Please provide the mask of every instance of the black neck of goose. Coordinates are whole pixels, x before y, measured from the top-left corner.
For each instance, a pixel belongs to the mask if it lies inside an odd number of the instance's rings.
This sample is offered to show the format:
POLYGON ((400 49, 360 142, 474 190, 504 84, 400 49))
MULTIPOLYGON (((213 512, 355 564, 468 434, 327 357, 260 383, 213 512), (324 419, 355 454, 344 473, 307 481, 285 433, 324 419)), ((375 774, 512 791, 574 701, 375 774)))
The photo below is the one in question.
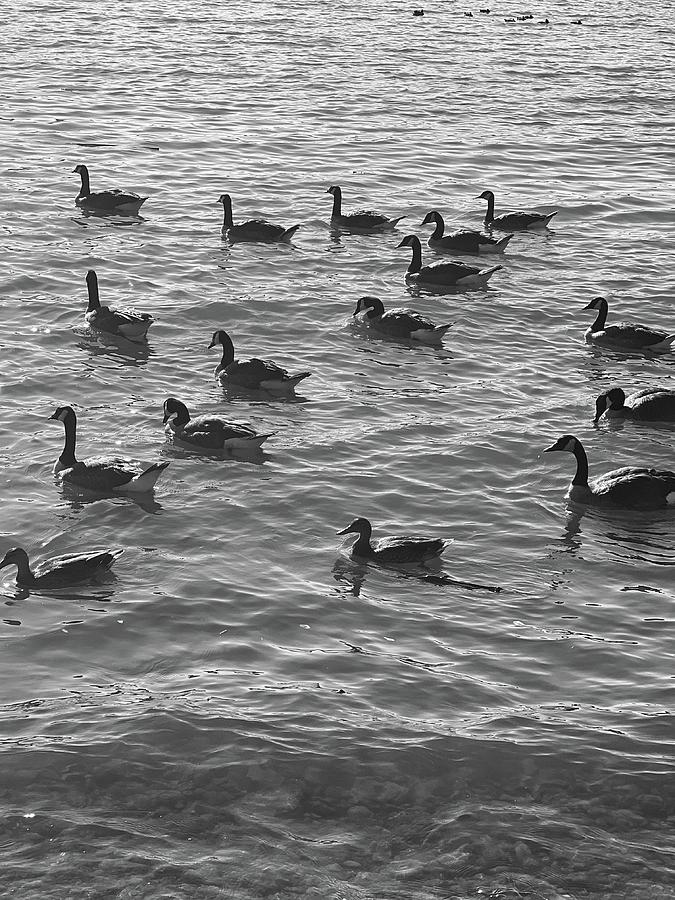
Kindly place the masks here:
POLYGON ((97 277, 95 272, 91 271, 87 273, 86 280, 88 292, 88 306, 87 311, 91 312, 100 308, 99 294, 97 277))
POLYGON ((444 231, 444 221, 442 217, 439 213, 436 213, 434 218, 435 224, 435 229, 430 239, 438 240, 443 237, 444 231))
POLYGON ((87 196, 91 193, 90 188, 90 182, 88 170, 86 166, 82 166, 79 173, 81 178, 80 196, 87 196))
POLYGON ((229 335, 224 333, 220 335, 220 340, 222 347, 222 356, 220 366, 223 367, 229 366, 234 360, 234 347, 229 335))
POLYGON ((366 556, 373 555, 374 551, 371 545, 370 540, 372 533, 372 529, 369 523, 367 524, 364 523, 361 529, 358 533, 358 538, 352 548, 352 553, 355 553, 360 556, 366 556))
POLYGON ((491 193, 487 199, 487 208, 484 221, 487 224, 491 223, 494 219, 494 197, 491 193))
POLYGON ((369 301, 369 305, 365 313, 365 317, 369 319, 380 317, 384 314, 384 307, 382 302, 377 298, 371 298, 369 301))
POLYGON ((63 450, 59 458, 59 462, 66 467, 70 467, 76 464, 75 450, 76 442, 76 418, 69 416, 64 420, 65 437, 65 441, 63 450))
POLYGON ((341 217, 341 192, 338 187, 333 193, 333 206, 331 216, 332 218, 341 217))
POLYGON ((591 327, 591 332, 594 333, 603 330, 605 326, 608 309, 607 301, 603 299, 598 310, 597 316, 591 327))
POLYGON ((407 270, 408 274, 414 274, 420 271, 422 267, 422 257, 421 244, 418 238, 416 239, 409 245, 412 250, 412 258, 407 270))
POLYGON ((174 411, 175 415, 174 422, 174 426, 183 427, 190 421, 190 412, 184 404, 180 403, 174 411))
POLYGON ((17 568, 17 572, 16 581, 22 584, 31 584, 35 582, 35 577, 32 571, 31 571, 27 554, 23 553, 15 561, 17 568))
POLYGON ((588 484, 588 461, 586 453, 582 445, 577 441, 575 444, 574 454, 577 462, 577 469, 571 484, 586 487, 588 484))
POLYGON ((223 200, 223 209, 224 213, 223 224, 223 229, 228 229, 233 227, 233 221, 232 204, 230 196, 226 196, 223 200))

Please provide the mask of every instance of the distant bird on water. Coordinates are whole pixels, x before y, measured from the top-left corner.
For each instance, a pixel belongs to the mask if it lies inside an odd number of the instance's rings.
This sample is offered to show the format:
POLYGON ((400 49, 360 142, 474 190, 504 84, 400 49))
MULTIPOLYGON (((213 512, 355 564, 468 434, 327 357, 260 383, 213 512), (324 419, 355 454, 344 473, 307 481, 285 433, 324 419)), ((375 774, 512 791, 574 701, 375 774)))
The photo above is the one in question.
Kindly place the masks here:
POLYGON ((288 242, 299 228, 299 223, 287 229, 283 226, 271 223, 263 219, 250 220, 235 225, 233 221, 232 202, 230 194, 224 193, 218 198, 218 203, 222 204, 224 213, 222 229, 223 235, 233 242, 288 242))
POLYGON ((557 215, 557 211, 545 214, 534 212, 514 212, 494 216, 495 199, 494 192, 485 189, 476 199, 483 199, 487 201, 487 208, 484 220, 486 226, 508 231, 541 229, 546 228, 553 217, 557 215))
POLYGON ((588 310, 597 310, 597 315, 595 321, 585 332, 585 341, 591 344, 624 351, 643 351, 653 353, 662 353, 670 351, 675 338, 675 333, 669 333, 664 330, 652 328, 643 324, 622 322, 607 326, 606 321, 608 310, 608 304, 606 299, 602 297, 596 297, 583 309, 588 310))
POLYGON ((439 344, 448 330, 452 327, 452 323, 438 325, 415 311, 404 309, 393 309, 385 313, 383 303, 378 297, 365 296, 358 299, 353 317, 363 313, 362 319, 365 325, 389 337, 405 339, 427 344, 439 344))
POLYGON ((428 245, 433 249, 464 253, 470 253, 503 252, 514 235, 510 234, 499 240, 477 231, 462 229, 444 235, 445 224, 442 215, 435 210, 431 210, 425 217, 421 224, 422 226, 430 224, 435 225, 435 229, 429 238, 428 245))
POLYGON ((499 265, 484 269, 454 261, 427 266, 422 266, 422 254, 421 243, 417 235, 407 235, 396 248, 409 247, 412 251, 412 258, 407 270, 406 279, 418 283, 439 286, 484 286, 494 272, 503 267, 499 265))
POLYGON ((405 215, 392 219, 371 211, 361 211, 349 214, 342 214, 342 192, 340 186, 334 185, 328 188, 326 192, 333 195, 333 206, 331 216, 331 226, 351 231, 365 233, 378 233, 393 230, 399 221, 403 219, 405 215))
POLYGON ((14 564, 17 568, 16 581, 19 586, 42 588, 58 588, 89 579, 108 570, 119 556, 124 552, 120 549, 88 551, 55 557, 39 564, 35 571, 31 569, 28 555, 24 549, 18 548, 9 549, 0 563, 0 569, 14 564))
POLYGON ((112 214, 133 215, 137 214, 141 206, 148 198, 135 193, 118 189, 92 192, 90 186, 90 178, 87 166, 79 163, 72 172, 79 174, 81 178, 81 187, 75 201, 78 206, 87 211, 103 214, 112 214))
POLYGON ((423 563, 439 556, 448 544, 445 540, 415 536, 387 536, 371 542, 372 528, 371 524, 366 518, 357 517, 347 527, 337 532, 338 536, 356 532, 358 538, 351 548, 350 555, 370 559, 385 565, 399 565, 423 563))
POLYGON ((596 400, 594 422, 597 423, 603 416, 608 419, 629 419, 654 422, 675 422, 675 390, 658 387, 644 389, 633 393, 627 398, 622 388, 615 387, 598 396, 596 400))
POLYGON ((143 343, 147 337, 147 332, 154 320, 149 313, 140 313, 130 310, 117 310, 101 305, 100 301, 97 275, 94 270, 88 270, 86 277, 86 281, 88 292, 88 305, 85 315, 85 320, 90 327, 96 330, 119 336, 136 343, 143 343))

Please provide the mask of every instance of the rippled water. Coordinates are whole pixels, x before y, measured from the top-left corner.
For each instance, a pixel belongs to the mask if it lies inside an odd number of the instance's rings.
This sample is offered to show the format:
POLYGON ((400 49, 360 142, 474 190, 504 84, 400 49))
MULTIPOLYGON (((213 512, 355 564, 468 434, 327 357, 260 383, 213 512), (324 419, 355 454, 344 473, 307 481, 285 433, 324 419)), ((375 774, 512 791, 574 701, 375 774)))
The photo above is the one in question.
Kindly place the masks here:
POLYGON ((3 32, 1 230, 2 552, 19 543, 36 559, 93 545, 125 548, 113 577, 68 591, 20 590, 2 569, 2 893, 13 897, 185 898, 632 898, 675 898, 672 759, 674 514, 569 509, 563 501, 574 460, 541 450, 568 431, 585 442, 593 475, 635 461, 674 468, 673 425, 592 424, 594 397, 612 385, 674 387, 675 355, 652 359, 590 349, 583 341, 592 296, 609 296, 611 319, 640 320, 673 331, 671 76, 672 9, 551 2, 526 21, 505 22, 529 10, 501 4, 486 15, 444 2, 413 18, 411 5, 376 2, 186 3, 15 4, 3 32), (430 209, 440 209, 449 225, 481 226, 484 188, 495 190, 498 209, 560 210, 548 233, 515 235, 487 290, 433 295, 405 286, 409 250, 394 250, 405 233, 429 236, 418 224, 430 209), (63 402, 77 408, 81 456, 107 451, 172 463, 150 499, 94 498, 66 492, 51 474, 64 434, 48 417, 63 402), (163 399, 173 394, 195 412, 217 412, 274 433, 260 459, 215 459, 166 443, 161 424, 163 399), (371 518, 377 535, 408 530, 454 540, 431 579, 352 561, 336 533, 358 514, 371 518), (256 354, 314 374, 288 399, 225 391, 211 378, 218 354, 205 350, 216 328, 227 328, 242 359, 256 354), (378 338, 353 325, 351 314, 362 293, 454 323, 442 347, 415 347, 378 338), (147 348, 118 344, 91 334, 83 323, 86 269, 98 271, 103 302, 133 305, 156 316, 147 348), (121 186, 149 195, 141 220, 85 217, 74 205, 80 162, 90 166, 93 189, 121 186), (290 246, 230 245, 221 239, 218 195, 233 196, 235 222, 261 215, 299 230, 290 246), (327 186, 338 183, 348 210, 369 207, 408 218, 390 235, 332 234, 327 186))

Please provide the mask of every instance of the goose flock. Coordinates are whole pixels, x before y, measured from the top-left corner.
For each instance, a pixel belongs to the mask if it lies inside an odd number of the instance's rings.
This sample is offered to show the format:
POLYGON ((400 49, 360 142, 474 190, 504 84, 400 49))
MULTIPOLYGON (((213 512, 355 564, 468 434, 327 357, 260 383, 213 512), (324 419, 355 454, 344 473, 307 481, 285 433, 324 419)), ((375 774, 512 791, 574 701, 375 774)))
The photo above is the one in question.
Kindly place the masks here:
MULTIPOLYGON (((577 465, 566 498, 584 504, 607 504, 630 509, 654 509, 665 506, 675 487, 675 472, 647 467, 622 467, 589 480, 588 458, 581 442, 572 434, 564 434, 543 452, 562 451, 573 454, 577 465)), ((83 490, 106 494, 137 494, 152 491, 169 462, 144 466, 126 458, 103 457, 81 460, 76 458, 77 416, 71 405, 59 406, 50 418, 64 425, 64 447, 53 468, 62 481, 83 490)), ((503 254, 517 231, 546 230, 557 212, 521 211, 495 214, 495 194, 487 189, 476 198, 487 202, 483 231, 460 229, 445 234, 445 220, 437 210, 429 211, 419 226, 435 226, 427 245, 435 253, 503 254), (493 236, 492 229, 509 232, 503 237, 493 236)), ((272 434, 259 434, 249 426, 212 414, 192 415, 184 401, 169 396, 163 404, 163 423, 169 439, 192 449, 239 454, 258 453, 272 434)), ((18 547, 7 550, 0 567, 16 566, 16 583, 27 588, 60 588, 107 572, 123 550, 98 549, 53 558, 32 569, 26 551, 18 547)), ((371 521, 359 516, 337 534, 357 534, 349 555, 388 566, 423 565, 439 557, 448 544, 444 539, 396 534, 373 541, 371 521)), ((215 330, 208 348, 220 347, 223 353, 214 375, 221 383, 274 394, 291 393, 311 372, 290 372, 273 362, 256 358, 236 360, 233 340, 226 330, 215 330)), ((412 309, 385 310, 382 301, 373 295, 358 298, 352 320, 384 338, 439 345, 453 323, 435 323, 412 309)), ((584 308, 598 313, 584 335, 588 345, 644 354, 646 358, 672 350, 675 334, 635 323, 606 324, 608 305, 606 298, 597 297, 584 308)), ((454 260, 423 265, 421 239, 413 233, 404 236, 397 248, 408 248, 412 253, 405 281, 431 288, 486 288, 490 277, 504 267, 500 264, 482 268, 454 260)), ((627 396, 622 388, 614 387, 596 399, 594 424, 606 419, 634 419, 649 422, 675 422, 675 391, 658 387, 642 390, 627 396)), ((86 275, 88 303, 83 319, 91 330, 137 344, 145 343, 154 318, 147 313, 101 305, 97 273, 91 269, 86 275)), ((137 216, 147 197, 119 189, 92 192, 88 167, 80 163, 74 170, 82 181, 74 203, 86 213, 102 216, 137 216)), ((217 200, 223 207, 222 236, 229 242, 288 243, 302 225, 283 226, 259 218, 234 224, 231 195, 224 192, 217 200)), ((393 231, 405 216, 389 217, 372 211, 342 212, 342 189, 334 184, 326 190, 333 198, 330 226, 342 232, 360 234, 386 234, 393 231)))

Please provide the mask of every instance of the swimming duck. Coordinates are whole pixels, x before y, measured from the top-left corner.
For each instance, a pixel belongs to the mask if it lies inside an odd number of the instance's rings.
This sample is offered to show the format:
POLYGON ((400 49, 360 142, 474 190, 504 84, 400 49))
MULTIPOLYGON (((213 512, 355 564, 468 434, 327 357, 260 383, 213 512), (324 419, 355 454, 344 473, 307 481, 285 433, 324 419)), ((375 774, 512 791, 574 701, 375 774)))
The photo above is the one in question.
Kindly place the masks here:
POLYGON ((597 310, 597 316, 594 322, 585 332, 585 342, 601 346, 627 351, 637 350, 658 353, 669 351, 675 338, 675 333, 670 334, 662 330, 635 323, 619 323, 609 326, 605 325, 608 309, 608 304, 606 298, 596 297, 583 309, 592 309, 597 310))
POLYGON ((204 449, 237 451, 242 450, 252 451, 259 450, 262 444, 272 435, 268 434, 261 435, 247 425, 230 423, 216 416, 199 416, 191 419, 188 408, 181 401, 174 398, 167 398, 164 403, 164 411, 163 422, 166 426, 166 431, 181 441, 204 449))
POLYGON ((87 211, 106 214, 115 214, 136 215, 144 202, 148 199, 133 192, 123 191, 118 189, 95 192, 91 192, 89 172, 86 165, 80 164, 74 168, 73 173, 79 174, 81 178, 81 187, 74 203, 87 211))
POLYGON ((593 421, 597 423, 603 414, 610 419, 623 419, 627 418, 645 421, 675 422, 675 391, 658 387, 641 390, 632 394, 627 398, 622 388, 613 388, 598 396, 596 403, 596 413, 593 421))
POLYGON ((85 320, 90 327, 96 330, 123 337, 135 343, 143 343, 147 338, 147 332, 154 320, 149 313, 140 313, 130 310, 114 310, 100 304, 97 274, 94 270, 88 270, 86 277, 86 281, 88 293, 88 305, 85 314, 85 320))
POLYGON ((40 564, 34 573, 30 568, 29 559, 25 550, 17 547, 9 550, 0 563, 0 569, 10 565, 17 565, 16 583, 28 587, 58 587, 90 579, 110 568, 116 559, 122 554, 123 550, 111 550, 89 551, 55 557, 40 564))
POLYGON ((666 505, 668 495, 675 490, 675 472, 629 466, 605 473, 589 483, 588 478, 588 462, 586 453, 580 441, 574 436, 568 434, 560 437, 552 446, 545 448, 544 452, 565 451, 573 453, 577 463, 576 472, 566 496, 572 501, 599 504, 611 504, 638 509, 655 509, 666 505))
POLYGON ((230 194, 222 194, 217 201, 223 205, 224 215, 222 232, 230 241, 255 242, 286 242, 290 240, 300 226, 299 224, 286 228, 280 225, 273 224, 263 219, 249 220, 237 225, 233 224, 232 203, 230 194))
POLYGON ((394 219, 390 219, 380 214, 370 211, 361 211, 349 214, 342 214, 341 208, 342 198, 341 187, 334 185, 328 188, 327 193, 333 194, 333 206, 331 216, 331 225, 351 231, 367 233, 378 233, 393 230, 396 226, 405 216, 401 216, 394 219))
POLYGON ((254 390, 265 390, 277 392, 289 392, 294 390, 298 383, 312 374, 311 372, 290 373, 273 362, 256 358, 240 361, 235 359, 233 343, 228 333, 222 329, 214 332, 208 350, 218 345, 222 345, 222 358, 215 370, 215 376, 223 382, 254 390))
POLYGON ((363 320, 366 325, 389 336, 401 339, 407 339, 429 344, 439 344, 452 323, 438 325, 415 311, 406 309, 394 309, 385 313, 383 303, 379 298, 371 296, 365 296, 358 299, 353 316, 364 313, 363 320))
POLYGON ((372 525, 366 518, 357 517, 348 526, 337 533, 339 535, 354 533, 358 534, 358 538, 350 550, 350 555, 374 560, 384 564, 419 564, 439 556, 444 550, 448 543, 444 540, 414 536, 388 536, 371 543, 372 525))
POLYGON ((556 215, 557 211, 546 214, 534 212, 515 212, 494 216, 494 209, 495 199, 493 191, 485 190, 475 199, 483 199, 487 201, 487 209, 484 221, 486 226, 510 231, 534 229, 547 227, 551 219, 556 215))
POLYGON ((54 472, 60 476, 63 481, 76 486, 98 492, 130 493, 150 491, 163 471, 168 467, 168 462, 153 464, 146 468, 129 460, 113 457, 98 457, 83 461, 78 461, 75 456, 77 418, 74 410, 68 405, 56 409, 50 419, 60 421, 64 424, 65 436, 64 448, 54 467, 54 472))
POLYGON ((421 283, 450 286, 466 286, 470 285, 479 286, 485 285, 492 274, 503 267, 499 265, 490 268, 482 269, 455 261, 422 267, 422 254, 421 243, 417 235, 407 235, 396 248, 407 247, 412 248, 412 258, 407 270, 406 278, 421 283))
POLYGON ((499 240, 490 237, 477 231, 463 229, 444 235, 445 224, 442 215, 435 210, 429 212, 420 225, 435 224, 435 229, 428 241, 428 245, 434 249, 468 253, 491 252, 503 252, 514 234, 510 234, 499 240))

